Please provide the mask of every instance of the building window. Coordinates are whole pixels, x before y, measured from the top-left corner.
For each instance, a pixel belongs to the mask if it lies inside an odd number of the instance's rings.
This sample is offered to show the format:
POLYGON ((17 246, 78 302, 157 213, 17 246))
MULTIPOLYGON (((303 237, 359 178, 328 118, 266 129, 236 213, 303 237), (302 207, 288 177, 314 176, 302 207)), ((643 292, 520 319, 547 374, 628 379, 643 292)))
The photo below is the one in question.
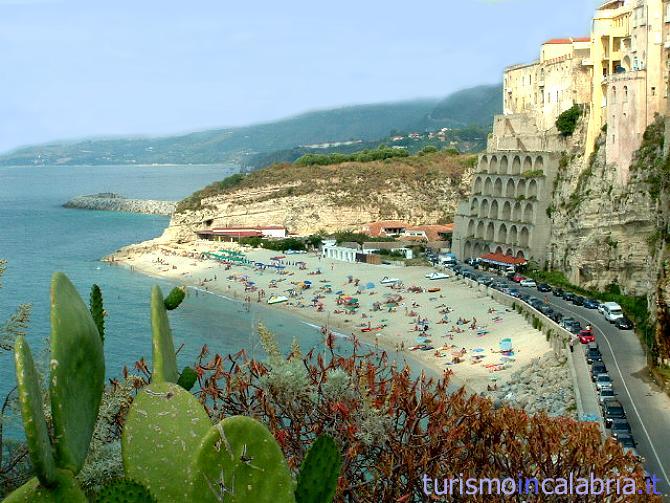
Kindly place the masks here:
POLYGON ((628 100, 628 90, 627 86, 624 86, 624 97, 623 101, 625 104, 628 100))
POLYGON ((656 87, 651 87, 651 96, 655 96, 656 94, 656 87))

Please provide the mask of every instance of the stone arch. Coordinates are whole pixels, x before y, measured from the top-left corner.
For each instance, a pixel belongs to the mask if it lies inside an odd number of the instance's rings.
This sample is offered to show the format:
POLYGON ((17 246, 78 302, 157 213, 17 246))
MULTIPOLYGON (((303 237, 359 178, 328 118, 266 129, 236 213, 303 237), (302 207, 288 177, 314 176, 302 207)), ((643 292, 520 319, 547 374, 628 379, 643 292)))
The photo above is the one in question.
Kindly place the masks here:
POLYGON ((512 220, 517 221, 521 221, 522 217, 522 210, 520 202, 516 202, 513 209, 512 220))
POLYGON ((497 156, 493 155, 490 160, 489 167, 489 173, 497 173, 498 161, 498 160, 497 156))
POLYGON ((544 173, 544 164, 543 157, 541 156, 539 156, 535 159, 534 170, 539 171, 543 171, 544 173))
POLYGON ((507 182, 506 186, 505 197, 512 198, 515 196, 515 188, 514 181, 511 177, 507 182))
POLYGON ((526 190, 526 180, 524 179, 520 179, 517 185, 516 197, 518 198, 522 196, 525 198, 526 190))
POLYGON ((471 258, 472 256, 472 245, 471 241, 467 240, 464 246, 464 258, 471 258))
POLYGON ((501 224, 498 230, 498 237, 497 241, 503 243, 507 242, 507 227, 504 223, 502 224, 501 224))
POLYGON ((495 237, 495 227, 493 223, 494 222, 489 222, 487 226, 486 233, 486 240, 489 241, 494 241, 495 237))
POLYGON ((510 228, 508 238, 508 242, 511 244, 516 245, 516 244, 518 240, 518 235, 517 226, 513 224, 510 228))
POLYGON ((524 160, 522 173, 523 172, 530 171, 532 170, 532 160, 530 156, 526 156, 524 160))
POLYGON ((478 242, 476 242, 473 246, 472 253, 472 257, 477 257, 481 256, 483 252, 483 248, 482 243, 478 242))
POLYGON ((503 174, 507 174, 509 161, 507 156, 503 156, 500 161, 498 172, 498 173, 503 174))
POLYGON ((513 250, 512 248, 508 248, 506 252, 505 253, 506 256, 508 256, 512 257, 513 255, 513 250))
POLYGON ((496 197, 502 197, 503 187, 502 179, 499 176, 495 181, 493 191, 493 195, 496 197))
POLYGON ((474 191, 475 194, 481 194, 482 192, 483 185, 482 178, 478 176, 478 177, 475 178, 474 191))
POLYGON ((489 203, 488 199, 483 199, 481 205, 480 204, 479 218, 488 218, 489 210, 489 203))
POLYGON ((516 175, 520 174, 521 170, 521 160, 519 156, 518 155, 514 157, 512 164, 511 173, 512 175, 516 175))
POLYGON ((470 219, 468 223, 468 227, 466 236, 468 237, 472 237, 474 236, 475 228, 475 221, 472 219, 470 219))
POLYGON ((495 253, 498 254, 502 254, 503 252, 503 250, 501 246, 497 246, 495 250, 495 253))
POLYGON ((538 194, 538 184, 537 180, 533 179, 532 179, 528 185, 528 198, 532 198, 533 197, 537 198, 538 194))
POLYGON ((497 200, 493 200, 491 204, 489 214, 489 218, 492 219, 497 220, 499 211, 498 202, 497 200))
POLYGON ((483 239, 484 235, 484 222, 482 221, 480 221, 477 226, 475 237, 479 239, 483 239))
POLYGON ((534 222, 533 221, 533 206, 530 202, 525 205, 524 212, 524 221, 528 223, 534 222))
POLYGON ((484 155, 480 158, 479 167, 479 171, 482 172, 488 172, 489 161, 486 155, 484 155))
POLYGON ((530 233, 527 227, 525 226, 520 229, 521 230, 519 234, 519 245, 522 247, 528 247, 530 239, 530 233))
POLYGON ((487 177, 484 184, 484 195, 491 195, 493 191, 493 183, 491 178, 487 177))
POLYGON ((474 197, 476 198, 472 198, 470 206, 470 216, 477 215, 478 213, 479 207, 479 203, 480 205, 478 198, 474 197))
POLYGON ((507 220, 507 221, 511 220, 511 213, 512 207, 510 202, 506 201, 503 205, 501 219, 503 220, 507 220))
POLYGON ((516 258, 525 259, 525 256, 523 251, 521 250, 519 250, 516 255, 516 258))

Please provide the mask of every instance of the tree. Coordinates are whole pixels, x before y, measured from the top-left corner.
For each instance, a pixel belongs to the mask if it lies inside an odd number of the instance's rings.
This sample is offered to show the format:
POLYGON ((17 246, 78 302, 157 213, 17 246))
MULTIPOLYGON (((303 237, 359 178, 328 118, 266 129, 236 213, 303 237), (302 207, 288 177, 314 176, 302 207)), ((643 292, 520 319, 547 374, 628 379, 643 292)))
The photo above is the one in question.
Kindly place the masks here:
POLYGON ((563 136, 569 136, 573 134, 576 128, 577 123, 582 114, 582 108, 578 105, 573 105, 572 107, 559 115, 556 121, 556 127, 563 136))

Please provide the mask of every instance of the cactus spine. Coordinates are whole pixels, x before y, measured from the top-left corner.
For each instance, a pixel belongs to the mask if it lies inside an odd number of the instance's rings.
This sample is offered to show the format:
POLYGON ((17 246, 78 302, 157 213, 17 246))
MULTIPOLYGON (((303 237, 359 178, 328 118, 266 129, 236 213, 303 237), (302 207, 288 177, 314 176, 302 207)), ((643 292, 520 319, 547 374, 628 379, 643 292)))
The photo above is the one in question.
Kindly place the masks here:
POLYGON ((194 460, 194 477, 191 501, 238 503, 250 502, 259 503, 294 503, 294 482, 280 447, 268 429, 261 423, 251 418, 242 416, 233 416, 225 419, 211 428, 201 443, 194 460))
POLYGON ((161 290, 159 286, 154 286, 151 295, 151 313, 153 353, 153 367, 152 382, 165 382, 176 383, 178 379, 178 375, 176 355, 171 330, 161 290))
POLYGON ((296 503, 327 503, 333 500, 337 487, 342 462, 341 455, 333 438, 326 435, 321 435, 310 448, 303 462, 298 476, 296 492, 296 503))

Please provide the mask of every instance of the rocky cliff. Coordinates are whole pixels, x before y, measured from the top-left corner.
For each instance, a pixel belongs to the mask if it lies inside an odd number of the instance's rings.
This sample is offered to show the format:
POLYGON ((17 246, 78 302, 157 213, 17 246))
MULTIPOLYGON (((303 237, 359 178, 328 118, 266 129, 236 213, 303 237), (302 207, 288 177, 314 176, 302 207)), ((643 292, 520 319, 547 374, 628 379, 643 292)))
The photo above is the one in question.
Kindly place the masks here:
POLYGON ((276 165, 244 176, 238 175, 208 187, 181 202, 162 238, 169 241, 182 242, 194 240, 196 230, 223 226, 280 224, 286 226, 291 233, 306 235, 323 231, 332 232, 357 229, 369 222, 386 219, 398 219, 414 224, 451 222, 457 202, 468 190, 474 157, 437 153, 430 155, 361 163, 355 162, 324 166, 276 165))
POLYGON ((161 215, 170 215, 175 211, 176 203, 172 201, 148 200, 129 199, 114 193, 98 193, 100 194, 79 196, 72 199, 62 206, 69 208, 106 211, 137 213, 161 215))

